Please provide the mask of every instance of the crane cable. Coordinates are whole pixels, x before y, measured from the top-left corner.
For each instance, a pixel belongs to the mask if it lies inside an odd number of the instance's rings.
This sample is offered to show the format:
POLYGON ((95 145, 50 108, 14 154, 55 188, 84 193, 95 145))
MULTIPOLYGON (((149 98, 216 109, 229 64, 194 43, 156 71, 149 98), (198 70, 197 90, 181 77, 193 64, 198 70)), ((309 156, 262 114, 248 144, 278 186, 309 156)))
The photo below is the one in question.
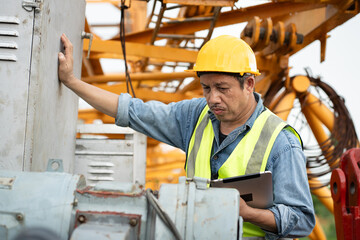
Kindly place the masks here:
MULTIPOLYGON (((305 69, 307 77, 309 78, 312 87, 319 93, 320 89, 327 96, 334 115, 334 126, 328 138, 323 142, 315 146, 306 146, 306 142, 304 142, 304 150, 307 160, 307 168, 312 170, 308 172, 308 179, 316 179, 331 173, 333 169, 339 167, 339 160, 344 152, 348 150, 359 146, 359 141, 356 133, 354 124, 350 114, 346 107, 344 98, 338 95, 334 89, 324 82, 322 81, 320 77, 313 77, 309 68, 305 69), (318 155, 317 152, 321 152, 318 155)), ((272 84, 269 90, 264 97, 264 105, 269 106, 272 101, 283 91, 289 91, 285 86, 285 79, 272 84)), ((315 185, 311 186, 311 189, 317 189, 328 185, 330 180, 325 180, 315 185)), ((314 104, 323 102, 320 98, 319 102, 315 102, 314 104)))
POLYGON ((125 69, 126 80, 126 84, 127 92, 130 93, 129 86, 130 86, 132 93, 133 97, 136 97, 135 94, 132 84, 128 68, 126 56, 125 37, 125 9, 128 9, 129 7, 125 5, 125 0, 121 0, 121 4, 120 7, 121 11, 120 18, 120 40, 123 54, 125 69))
MULTIPOLYGON (((307 166, 309 169, 314 168, 318 168, 323 165, 327 164, 330 169, 317 172, 312 171, 308 175, 309 179, 316 178, 324 175, 339 167, 339 160, 345 151, 358 146, 358 139, 352 118, 345 104, 344 98, 338 95, 334 89, 320 79, 313 77, 307 68, 307 75, 313 85, 319 87, 327 95, 333 106, 334 118, 334 126, 327 140, 320 144, 323 153, 319 156, 307 156, 307 166)), ((314 188, 325 186, 325 184, 319 185, 314 188)))

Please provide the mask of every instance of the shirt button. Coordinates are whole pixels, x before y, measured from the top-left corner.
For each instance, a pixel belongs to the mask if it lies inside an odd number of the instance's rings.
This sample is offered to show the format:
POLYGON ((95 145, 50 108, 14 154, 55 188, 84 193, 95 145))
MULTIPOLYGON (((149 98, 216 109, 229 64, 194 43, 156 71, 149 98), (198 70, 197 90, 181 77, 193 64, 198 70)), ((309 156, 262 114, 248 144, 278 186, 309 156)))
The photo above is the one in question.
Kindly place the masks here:
POLYGON ((219 159, 218 158, 218 156, 216 155, 212 158, 215 160, 219 159))

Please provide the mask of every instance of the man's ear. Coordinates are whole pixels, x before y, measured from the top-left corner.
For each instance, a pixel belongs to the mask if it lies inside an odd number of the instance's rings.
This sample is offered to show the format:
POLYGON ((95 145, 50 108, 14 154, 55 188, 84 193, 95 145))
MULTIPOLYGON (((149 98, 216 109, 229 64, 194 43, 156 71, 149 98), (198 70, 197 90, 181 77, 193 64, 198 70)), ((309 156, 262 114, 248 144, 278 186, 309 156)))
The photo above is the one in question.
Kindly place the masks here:
POLYGON ((255 78, 252 76, 248 76, 250 77, 246 78, 244 85, 244 89, 248 91, 249 93, 253 93, 255 85, 255 78))

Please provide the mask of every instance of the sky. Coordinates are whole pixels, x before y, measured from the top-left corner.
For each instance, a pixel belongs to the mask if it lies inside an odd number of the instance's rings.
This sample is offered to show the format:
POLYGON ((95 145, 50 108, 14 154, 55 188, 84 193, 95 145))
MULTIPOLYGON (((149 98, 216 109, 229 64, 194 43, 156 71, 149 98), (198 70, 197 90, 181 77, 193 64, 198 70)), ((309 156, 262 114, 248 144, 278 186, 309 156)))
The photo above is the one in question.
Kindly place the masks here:
MULTIPOLYGON (((304 68, 309 67, 314 76, 320 76, 322 80, 335 89, 337 93, 345 99, 345 103, 353 119, 357 133, 360 134, 360 113, 358 104, 360 103, 360 78, 359 74, 360 64, 359 58, 360 50, 360 14, 359 14, 328 33, 331 36, 327 39, 326 58, 324 62, 320 63, 320 42, 316 41, 311 44, 294 55, 290 57, 289 64, 291 68, 290 72, 290 76, 301 74, 305 74, 304 68)), ((114 15, 117 22, 119 18, 117 10, 110 14, 111 9, 107 9, 105 14, 99 14, 99 7, 94 7, 92 11, 88 6, 87 11, 87 16, 89 21, 89 16, 96 16, 100 18, 96 21, 105 22, 114 21, 114 15), (96 10, 96 15, 91 12, 96 10)), ((231 26, 216 28, 212 36, 215 37, 224 34, 232 35, 238 37, 246 24, 239 24, 231 26)), ((119 72, 124 67, 120 60, 102 60, 104 71, 108 73, 113 72, 119 72)), ((243 0, 240 6, 245 7, 250 1, 243 0)), ((87 107, 82 102, 79 107, 87 107)), ((199 35, 203 34, 200 31, 199 35)))
POLYGON ((322 80, 332 87, 341 96, 345 99, 345 103, 352 117, 358 136, 360 133, 360 110, 359 106, 360 102, 360 78, 359 74, 360 66, 359 56, 360 52, 360 14, 356 16, 329 32, 330 37, 327 41, 326 56, 326 60, 322 63, 320 63, 320 42, 316 41, 290 58, 290 63, 289 65, 293 67, 290 73, 291 75, 300 74, 304 74, 304 67, 310 67, 314 76, 320 76, 322 80))

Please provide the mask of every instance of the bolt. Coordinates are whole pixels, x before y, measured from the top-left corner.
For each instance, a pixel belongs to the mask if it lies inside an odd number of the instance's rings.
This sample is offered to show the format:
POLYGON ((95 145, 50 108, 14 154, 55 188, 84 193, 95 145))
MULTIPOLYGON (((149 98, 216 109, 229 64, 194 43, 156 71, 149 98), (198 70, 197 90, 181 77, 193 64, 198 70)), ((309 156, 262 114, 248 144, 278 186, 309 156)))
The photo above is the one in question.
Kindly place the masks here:
POLYGON ((85 223, 86 221, 86 217, 84 215, 80 215, 78 218, 78 221, 81 223, 85 223))
POLYGON ((135 227, 137 225, 138 221, 137 219, 134 218, 130 219, 130 220, 129 224, 133 227, 135 227))
POLYGON ((20 213, 16 214, 16 220, 19 221, 23 221, 24 220, 24 216, 20 213))
POLYGON ((79 199, 75 198, 73 204, 73 206, 77 206, 78 204, 78 200, 79 199))

